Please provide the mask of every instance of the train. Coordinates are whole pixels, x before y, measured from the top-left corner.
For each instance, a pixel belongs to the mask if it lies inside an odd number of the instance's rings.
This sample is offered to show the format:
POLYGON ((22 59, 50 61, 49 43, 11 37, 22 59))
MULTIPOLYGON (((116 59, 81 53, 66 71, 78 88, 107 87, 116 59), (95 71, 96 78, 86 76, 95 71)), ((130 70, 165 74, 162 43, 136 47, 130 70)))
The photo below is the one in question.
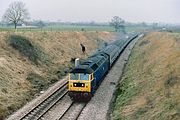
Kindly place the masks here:
POLYGON ((120 39, 114 41, 108 44, 103 48, 99 50, 94 54, 86 59, 86 60, 74 68, 68 75, 68 94, 73 101, 84 101, 86 102, 90 100, 93 96, 96 90, 101 83, 103 79, 108 72, 111 68, 115 62, 116 60, 120 55, 128 44, 134 39, 138 37, 138 34, 136 33, 132 33, 130 34, 126 34, 121 36, 120 39))

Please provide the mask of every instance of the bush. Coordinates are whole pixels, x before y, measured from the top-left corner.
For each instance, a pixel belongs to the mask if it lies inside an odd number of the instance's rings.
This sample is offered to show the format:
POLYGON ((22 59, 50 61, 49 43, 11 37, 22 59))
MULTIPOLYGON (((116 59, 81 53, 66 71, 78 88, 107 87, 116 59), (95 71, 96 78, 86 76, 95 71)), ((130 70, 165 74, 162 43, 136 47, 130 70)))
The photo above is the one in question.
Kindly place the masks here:
POLYGON ((41 47, 39 47, 34 44, 29 40, 28 39, 28 38, 17 35, 11 35, 9 39, 9 43, 11 47, 12 45, 12 47, 17 50, 22 54, 27 57, 29 57, 27 58, 36 64, 39 64, 38 61, 46 61, 48 60, 44 60, 44 55, 45 55, 40 48, 41 47))
POLYGON ((56 72, 55 75, 57 75, 60 80, 63 76, 64 76, 71 71, 74 66, 74 63, 67 63, 67 65, 61 65, 56 72))
POLYGON ((167 87, 171 87, 178 83, 178 78, 171 75, 170 75, 166 81, 165 80, 164 85, 167 89, 167 87))
POLYGON ((48 88, 47 81, 45 80, 46 79, 41 76, 35 73, 31 73, 27 76, 27 80, 33 85, 33 87, 39 91, 40 91, 46 88, 47 86, 48 88))

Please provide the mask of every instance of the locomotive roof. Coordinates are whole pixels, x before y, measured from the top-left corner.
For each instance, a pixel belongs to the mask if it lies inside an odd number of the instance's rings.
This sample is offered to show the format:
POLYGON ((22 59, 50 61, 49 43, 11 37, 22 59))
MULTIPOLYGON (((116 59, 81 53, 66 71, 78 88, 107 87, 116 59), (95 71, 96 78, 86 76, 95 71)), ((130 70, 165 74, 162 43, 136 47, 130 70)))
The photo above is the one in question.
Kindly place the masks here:
POLYGON ((93 72, 94 72, 91 67, 92 65, 97 64, 97 62, 101 60, 103 57, 102 55, 98 54, 94 54, 94 55, 88 58, 86 59, 88 60, 86 60, 81 64, 76 67, 76 68, 71 71, 71 73, 85 73, 89 74, 93 72))

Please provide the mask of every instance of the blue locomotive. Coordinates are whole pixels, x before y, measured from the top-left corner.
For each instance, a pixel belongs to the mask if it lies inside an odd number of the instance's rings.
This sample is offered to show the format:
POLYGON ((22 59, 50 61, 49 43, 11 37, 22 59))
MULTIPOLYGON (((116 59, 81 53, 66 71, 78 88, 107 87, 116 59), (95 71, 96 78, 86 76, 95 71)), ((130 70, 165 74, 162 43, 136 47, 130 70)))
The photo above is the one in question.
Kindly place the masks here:
POLYGON ((137 34, 129 34, 121 37, 120 40, 117 40, 109 44, 104 48, 100 50, 93 55, 86 59, 83 63, 79 65, 75 68, 69 73, 68 82, 68 93, 71 99, 75 101, 89 101, 95 92, 95 91, 100 84, 102 82, 103 78, 112 66, 115 61, 129 43, 139 35, 137 34))

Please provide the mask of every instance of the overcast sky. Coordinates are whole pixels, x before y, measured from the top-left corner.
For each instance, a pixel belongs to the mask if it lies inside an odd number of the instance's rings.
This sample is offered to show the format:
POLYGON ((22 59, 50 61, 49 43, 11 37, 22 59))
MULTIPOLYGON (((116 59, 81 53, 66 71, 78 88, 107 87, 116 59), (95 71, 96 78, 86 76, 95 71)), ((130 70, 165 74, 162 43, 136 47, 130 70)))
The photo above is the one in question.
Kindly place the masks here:
MULTIPOLYGON (((29 11, 31 19, 36 19, 56 21, 58 20, 65 21, 70 21, 74 22, 85 21, 108 22, 114 16, 119 16, 127 21, 132 22, 157 22, 176 23, 180 23, 180 0, 20 0, 23 1, 26 5, 26 6, 29 11)), ((0 18, 1 18, 10 3, 18 0, 0 0, 0 18)))

